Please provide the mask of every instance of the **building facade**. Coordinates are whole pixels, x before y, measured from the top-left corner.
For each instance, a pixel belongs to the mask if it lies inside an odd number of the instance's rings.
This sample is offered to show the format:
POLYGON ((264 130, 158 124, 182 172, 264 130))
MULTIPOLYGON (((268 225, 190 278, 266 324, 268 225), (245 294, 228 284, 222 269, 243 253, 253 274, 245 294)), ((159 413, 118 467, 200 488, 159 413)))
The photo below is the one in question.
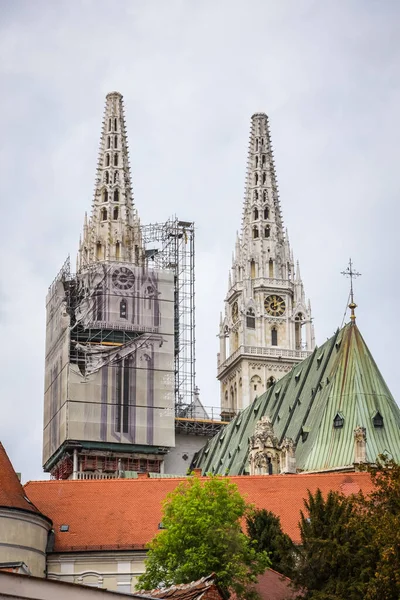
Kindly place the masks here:
POLYGON ((264 113, 255 113, 252 118, 249 147, 247 175, 241 234, 237 236, 235 250, 229 276, 228 291, 225 300, 225 313, 221 316, 219 333, 220 347, 218 358, 218 378, 220 382, 222 411, 228 418, 246 407, 276 381, 286 374, 292 367, 310 354, 315 346, 310 302, 306 300, 298 262, 295 266, 287 234, 284 230, 278 192, 268 119, 264 113))

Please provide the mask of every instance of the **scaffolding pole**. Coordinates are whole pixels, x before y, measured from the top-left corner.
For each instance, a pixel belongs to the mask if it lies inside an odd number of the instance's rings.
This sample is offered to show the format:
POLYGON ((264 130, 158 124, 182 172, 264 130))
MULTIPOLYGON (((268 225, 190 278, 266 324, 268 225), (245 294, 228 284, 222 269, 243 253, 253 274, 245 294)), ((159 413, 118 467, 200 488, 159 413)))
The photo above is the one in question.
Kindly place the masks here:
POLYGON ((141 226, 142 238, 145 251, 146 266, 150 268, 171 270, 174 274, 174 327, 175 339, 174 360, 175 382, 175 413, 177 417, 183 414, 194 402, 196 392, 195 377, 195 228, 193 222, 183 221, 175 217, 163 223, 158 223, 141 226))

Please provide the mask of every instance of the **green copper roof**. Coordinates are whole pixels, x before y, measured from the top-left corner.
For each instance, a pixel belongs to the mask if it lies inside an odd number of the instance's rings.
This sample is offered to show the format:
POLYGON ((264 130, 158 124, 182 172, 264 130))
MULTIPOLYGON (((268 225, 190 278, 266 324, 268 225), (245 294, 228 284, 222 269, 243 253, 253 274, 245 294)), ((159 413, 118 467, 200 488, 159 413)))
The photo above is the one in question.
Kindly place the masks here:
POLYGON ((237 475, 249 472, 248 458, 249 442, 257 422, 265 415, 271 418, 275 434, 281 443, 285 436, 292 438, 296 444, 296 466, 299 471, 312 471, 351 466, 354 462, 354 429, 358 426, 366 427, 367 449, 367 460, 372 463, 380 453, 387 452, 400 463, 400 411, 385 383, 356 325, 348 324, 321 346, 314 350, 313 354, 293 368, 290 372, 237 416, 201 449, 194 459, 192 466, 202 468, 203 472, 237 475), (339 427, 333 425, 337 415, 339 427))

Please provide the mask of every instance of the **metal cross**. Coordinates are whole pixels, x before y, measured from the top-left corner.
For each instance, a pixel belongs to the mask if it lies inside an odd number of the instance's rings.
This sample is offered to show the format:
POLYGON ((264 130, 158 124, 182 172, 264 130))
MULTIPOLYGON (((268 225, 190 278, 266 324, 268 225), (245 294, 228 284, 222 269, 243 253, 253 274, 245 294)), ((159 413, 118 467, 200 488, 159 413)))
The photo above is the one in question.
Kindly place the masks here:
POLYGON ((353 270, 353 264, 351 258, 349 260, 349 265, 345 271, 341 272, 342 275, 349 276, 351 284, 350 289, 350 302, 349 307, 351 310, 351 318, 353 322, 355 320, 355 316, 354 309, 358 306, 354 303, 353 284, 353 279, 357 278, 357 277, 361 276, 361 273, 357 272, 358 271, 353 270))

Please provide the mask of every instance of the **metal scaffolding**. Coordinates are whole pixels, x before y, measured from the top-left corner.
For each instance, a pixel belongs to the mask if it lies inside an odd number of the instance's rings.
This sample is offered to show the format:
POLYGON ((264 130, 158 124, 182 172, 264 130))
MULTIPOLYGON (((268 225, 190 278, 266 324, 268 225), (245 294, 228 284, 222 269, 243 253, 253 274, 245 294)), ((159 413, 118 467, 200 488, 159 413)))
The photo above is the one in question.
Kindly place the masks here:
POLYGON ((145 260, 149 268, 164 269, 172 270, 174 274, 174 324, 175 342, 174 359, 175 381, 175 413, 177 417, 182 416, 193 403, 196 391, 195 380, 195 230, 193 222, 182 221, 175 217, 163 223, 158 223, 141 226, 142 239, 145 250, 145 260))

